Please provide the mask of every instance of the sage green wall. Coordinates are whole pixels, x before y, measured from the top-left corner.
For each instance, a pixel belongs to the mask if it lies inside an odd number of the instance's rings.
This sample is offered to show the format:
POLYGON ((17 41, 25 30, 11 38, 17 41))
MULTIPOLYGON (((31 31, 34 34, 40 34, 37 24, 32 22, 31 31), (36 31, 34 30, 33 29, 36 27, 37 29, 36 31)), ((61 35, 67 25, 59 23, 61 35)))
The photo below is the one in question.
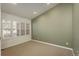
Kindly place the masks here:
POLYGON ((60 4, 58 5, 45 13, 34 19, 33 18, 32 25, 32 29, 33 29, 32 33, 33 39, 40 40, 42 41, 51 43, 64 46, 71 47, 72 47, 72 42, 71 44, 72 40, 72 4, 60 4), (69 45, 65 45, 68 43, 69 43, 69 45))
POLYGON ((73 47, 75 51, 78 51, 77 53, 79 54, 79 4, 75 3, 77 4, 73 4, 73 26, 72 24, 73 28, 73 47))

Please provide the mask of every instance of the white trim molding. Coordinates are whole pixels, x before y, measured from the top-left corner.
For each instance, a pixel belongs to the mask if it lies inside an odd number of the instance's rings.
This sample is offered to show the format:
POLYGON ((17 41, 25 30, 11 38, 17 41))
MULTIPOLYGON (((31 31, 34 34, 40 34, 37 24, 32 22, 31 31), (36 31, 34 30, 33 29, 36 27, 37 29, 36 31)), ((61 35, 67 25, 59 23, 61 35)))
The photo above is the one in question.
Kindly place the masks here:
POLYGON ((73 56, 75 56, 73 49, 68 47, 58 45, 54 44, 41 41, 32 39, 32 41, 33 41, 45 44, 58 47, 60 48, 67 49, 72 51, 73 56))
POLYGON ((70 50, 74 50, 71 48, 70 48, 58 45, 54 44, 41 41, 37 40, 33 40, 33 41, 45 44, 58 47, 70 50))

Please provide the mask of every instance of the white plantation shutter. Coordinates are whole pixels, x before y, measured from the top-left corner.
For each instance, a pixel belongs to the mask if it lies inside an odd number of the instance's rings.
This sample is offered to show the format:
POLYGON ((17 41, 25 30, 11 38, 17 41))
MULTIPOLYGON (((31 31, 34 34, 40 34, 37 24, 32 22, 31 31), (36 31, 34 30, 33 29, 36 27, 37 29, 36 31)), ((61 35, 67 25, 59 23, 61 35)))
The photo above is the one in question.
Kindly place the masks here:
POLYGON ((23 22, 21 22, 21 35, 25 35, 25 23, 23 22))
POLYGON ((2 31, 3 37, 11 37, 11 21, 7 20, 3 20, 2 23, 2 31))
POLYGON ((15 37, 20 36, 29 35, 30 33, 30 24, 25 22, 18 21, 6 20, 2 20, 2 30, 3 38, 10 37, 15 37))
POLYGON ((26 23, 26 35, 29 35, 30 33, 30 24, 26 23))

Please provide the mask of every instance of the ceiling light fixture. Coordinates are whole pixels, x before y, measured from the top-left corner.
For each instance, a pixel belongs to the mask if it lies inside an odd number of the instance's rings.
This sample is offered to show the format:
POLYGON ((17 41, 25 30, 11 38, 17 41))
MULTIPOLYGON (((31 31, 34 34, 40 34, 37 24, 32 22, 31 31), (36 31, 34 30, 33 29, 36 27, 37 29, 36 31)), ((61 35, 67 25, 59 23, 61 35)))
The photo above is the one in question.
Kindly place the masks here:
POLYGON ((46 3, 48 5, 51 3, 46 3))
POLYGON ((33 14, 37 14, 36 10, 35 12, 34 10, 33 14))

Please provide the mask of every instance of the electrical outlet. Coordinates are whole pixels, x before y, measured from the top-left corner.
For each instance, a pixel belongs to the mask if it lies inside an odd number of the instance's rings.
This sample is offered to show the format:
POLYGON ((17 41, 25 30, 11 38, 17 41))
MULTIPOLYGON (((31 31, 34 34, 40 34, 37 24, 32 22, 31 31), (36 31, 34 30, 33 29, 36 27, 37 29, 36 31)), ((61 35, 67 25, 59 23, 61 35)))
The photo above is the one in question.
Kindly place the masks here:
POLYGON ((65 43, 68 47, 69 43, 68 42, 65 43))

